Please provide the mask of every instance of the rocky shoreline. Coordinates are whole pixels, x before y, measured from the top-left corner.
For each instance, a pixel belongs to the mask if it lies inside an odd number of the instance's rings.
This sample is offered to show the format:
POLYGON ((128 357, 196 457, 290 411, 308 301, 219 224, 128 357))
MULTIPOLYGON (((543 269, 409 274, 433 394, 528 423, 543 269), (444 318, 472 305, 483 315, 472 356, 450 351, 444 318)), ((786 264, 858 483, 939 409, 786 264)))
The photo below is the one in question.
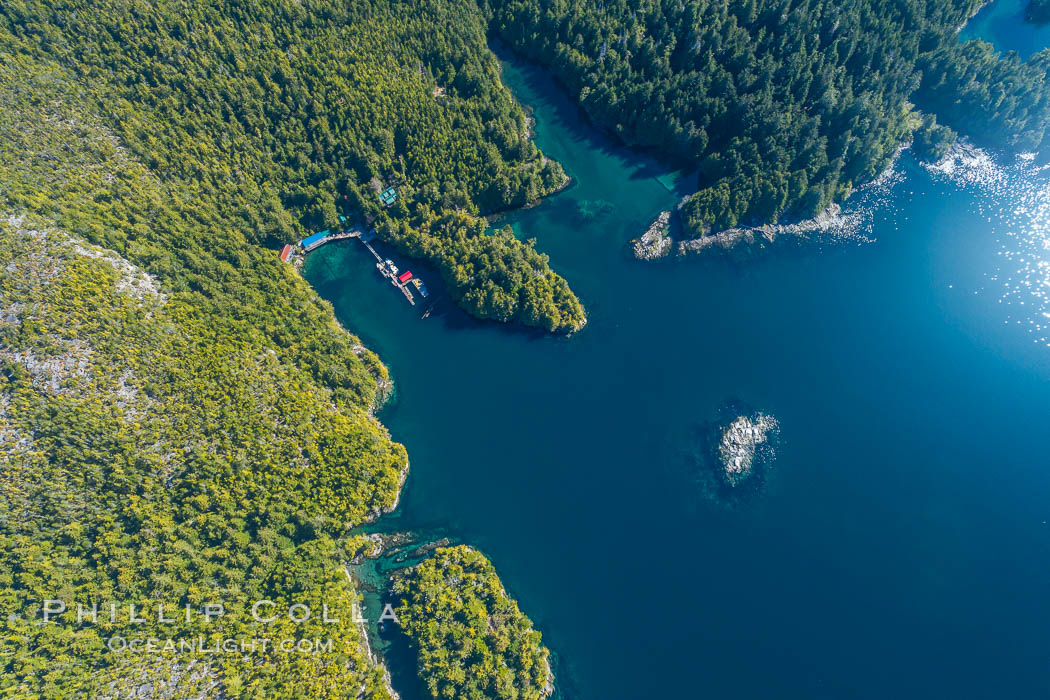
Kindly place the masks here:
MULTIPOLYGON (((813 239, 834 242, 842 241, 871 242, 864 232, 870 225, 872 211, 878 204, 879 200, 895 182, 899 171, 894 167, 902 153, 910 147, 910 143, 901 143, 890 159, 890 163, 879 176, 857 188, 849 197, 845 208, 836 201, 812 218, 751 226, 738 226, 715 233, 692 238, 671 236, 672 226, 676 232, 683 228, 680 211, 689 198, 684 198, 674 212, 662 212, 643 235, 631 242, 634 255, 637 259, 650 261, 670 255, 672 251, 678 257, 714 251, 747 255, 783 240, 807 241, 813 239)), ((960 144, 956 144, 951 153, 958 152, 960 144)))
POLYGON ((771 224, 749 227, 741 226, 696 238, 677 240, 670 234, 672 211, 662 211, 640 237, 630 242, 631 251, 636 260, 651 261, 667 257, 674 253, 676 257, 702 254, 708 251, 729 252, 739 248, 744 248, 749 251, 770 245, 782 238, 795 238, 803 240, 815 235, 836 235, 850 232, 857 229, 862 217, 859 212, 845 212, 839 204, 833 203, 814 218, 789 223, 771 224))
POLYGON ((662 211, 650 225, 646 232, 640 237, 631 242, 633 253, 637 259, 649 261, 664 257, 670 253, 674 242, 669 232, 671 211, 662 211))
POLYGON ((813 218, 786 224, 768 224, 752 227, 735 227, 715 234, 678 242, 677 251, 679 256, 698 254, 713 248, 727 251, 738 246, 759 247, 770 244, 783 237, 791 237, 806 238, 813 234, 832 234, 853 228, 859 221, 855 213, 844 213, 841 206, 833 202, 828 208, 813 218))

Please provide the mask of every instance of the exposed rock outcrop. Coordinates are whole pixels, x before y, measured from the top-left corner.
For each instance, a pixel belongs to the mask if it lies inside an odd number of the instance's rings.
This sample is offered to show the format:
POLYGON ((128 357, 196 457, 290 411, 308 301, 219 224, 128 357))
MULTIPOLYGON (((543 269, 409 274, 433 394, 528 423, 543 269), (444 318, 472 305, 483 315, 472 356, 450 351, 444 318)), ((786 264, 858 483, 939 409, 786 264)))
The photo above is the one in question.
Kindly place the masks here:
POLYGON ((669 234, 670 211, 662 211, 641 237, 632 241, 632 249, 635 257, 642 260, 652 260, 664 257, 671 252, 673 245, 673 240, 669 234))
POLYGON ((734 486, 744 481, 751 475, 759 445, 766 443, 778 426, 776 420, 771 416, 758 412, 753 417, 741 416, 732 422, 724 431, 719 445, 719 454, 724 470, 724 476, 729 485, 734 486))

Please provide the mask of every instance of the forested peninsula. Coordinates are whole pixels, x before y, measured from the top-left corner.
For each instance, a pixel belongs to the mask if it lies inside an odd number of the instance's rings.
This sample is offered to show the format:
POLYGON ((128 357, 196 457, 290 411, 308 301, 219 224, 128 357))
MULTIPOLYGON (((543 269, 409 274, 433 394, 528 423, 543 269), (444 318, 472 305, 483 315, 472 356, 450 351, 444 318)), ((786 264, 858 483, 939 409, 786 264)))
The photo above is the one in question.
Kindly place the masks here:
POLYGON ((599 126, 613 132, 627 144, 653 149, 681 165, 700 168, 698 190, 682 208, 689 233, 697 237, 733 227, 812 217, 884 171, 901 145, 919 131, 924 144, 952 137, 944 129, 925 135, 938 121, 983 145, 1014 150, 1046 150, 1050 143, 1050 49, 1023 62, 1015 55, 1000 55, 984 41, 958 42, 957 30, 981 6, 981 1, 914 0, 838 2, 830 0, 669 0, 578 3, 543 0, 485 0, 494 31, 524 55, 549 67, 599 126))
MULTIPOLYGON (((977 41, 956 45, 955 30, 977 6, 976 0, 651 2, 504 2, 464 0, 204 0, 9 0, 0 6, 0 599, 4 609, 0 693, 13 697, 121 697, 394 698, 387 675, 351 611, 359 597, 345 567, 366 545, 352 530, 395 507, 409 457, 373 415, 392 388, 388 371, 276 251, 282 243, 336 224, 341 213, 371 219, 384 242, 438 267, 455 301, 476 316, 571 333, 587 322, 582 305, 542 252, 506 231, 492 232, 485 215, 531 203, 565 186, 565 173, 529 140, 526 116, 503 85, 486 37, 495 33, 522 54, 551 68, 596 123, 632 144, 700 168, 698 191, 683 208, 694 236, 745 222, 812 215, 880 172, 905 139, 935 155, 960 131, 987 145, 1021 151, 1047 146, 1047 51, 1024 62, 977 41), (331 653, 125 653, 106 640, 151 636, 208 641, 248 636, 332 638, 331 653), (294 605, 327 606, 339 623, 294 623, 286 613, 294 605), (280 614, 261 631, 247 613, 262 598, 280 614), (62 600, 69 608, 43 623, 48 599, 62 600), (220 600, 226 615, 208 620, 196 612, 220 600), (375 191, 396 185, 399 199, 387 208, 375 191), (160 623, 159 606, 195 612, 160 623), (77 620, 77 604, 100 610, 97 621, 77 620)), ((536 698, 552 690, 547 650, 480 553, 463 548, 440 551, 394 585, 425 681, 436 697, 536 698)))
POLYGON ((427 687, 434 698, 481 700, 500 698, 511 700, 541 700, 553 691, 553 679, 547 650, 540 646, 540 635, 505 591, 489 561, 470 547, 458 546, 438 549, 432 557, 395 577, 392 590, 399 619, 413 645, 417 648, 427 687))

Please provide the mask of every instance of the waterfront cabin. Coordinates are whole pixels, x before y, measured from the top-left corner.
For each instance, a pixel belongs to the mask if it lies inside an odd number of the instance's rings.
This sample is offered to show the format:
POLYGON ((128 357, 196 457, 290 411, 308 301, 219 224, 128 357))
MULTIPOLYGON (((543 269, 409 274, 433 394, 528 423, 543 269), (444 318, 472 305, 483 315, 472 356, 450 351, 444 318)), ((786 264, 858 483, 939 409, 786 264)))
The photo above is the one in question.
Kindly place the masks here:
POLYGON ((292 244, 285 244, 280 253, 280 260, 283 262, 289 262, 292 254, 293 248, 292 244))

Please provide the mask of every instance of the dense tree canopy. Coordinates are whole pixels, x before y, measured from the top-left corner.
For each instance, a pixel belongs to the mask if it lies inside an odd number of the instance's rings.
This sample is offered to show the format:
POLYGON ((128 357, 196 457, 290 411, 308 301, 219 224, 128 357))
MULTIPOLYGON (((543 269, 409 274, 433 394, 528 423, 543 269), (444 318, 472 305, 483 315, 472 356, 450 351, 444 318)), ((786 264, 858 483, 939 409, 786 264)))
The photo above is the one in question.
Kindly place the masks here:
POLYGON ((916 97, 926 109, 936 113, 941 121, 980 144, 1015 151, 1041 151, 1044 157, 1050 156, 1050 49, 1046 49, 1023 61, 1015 53, 999 54, 988 42, 970 41, 960 45, 947 45, 924 55, 920 63, 924 75, 916 97))
MULTIPOLYGON (((397 238, 406 248, 425 210, 474 216, 531 202, 565 184, 560 165, 544 157, 527 137, 525 115, 498 78, 498 63, 486 46, 484 19, 470 1, 397 3, 378 0, 233 2, 229 0, 95 3, 84 0, 44 1, 4 3, 0 23, 10 50, 35 54, 68 70, 81 81, 119 139, 162 181, 185 187, 222 214, 227 231, 208 233, 207 249, 227 248, 220 256, 240 255, 245 242, 273 247, 309 232, 337 225, 340 211, 379 218, 381 234, 393 226, 410 235, 397 238), (389 184, 399 188, 398 204, 387 209, 376 193, 389 184)), ((468 247, 497 251, 514 273, 497 282, 485 277, 446 280, 467 309, 482 316, 501 317, 476 300, 493 296, 511 278, 526 279, 540 259, 516 241, 471 240, 468 247)), ((549 327, 565 332, 585 324, 582 308, 571 293, 543 298, 542 305, 556 309, 549 327)), ((457 231, 430 227, 430 245, 411 248, 436 260, 437 253, 459 258, 471 255, 457 231)), ((137 237, 155 258, 170 257, 189 242, 165 240, 165 231, 137 237)), ((567 287, 541 262, 551 290, 567 287)), ((123 253, 127 243, 110 236, 103 243, 123 253)), ((163 272, 157 259, 142 259, 148 270, 163 272)), ((505 319, 531 322, 524 312, 505 319)))
POLYGON ((884 170, 899 147, 922 122, 909 101, 922 97, 921 108, 936 112, 947 125, 994 145, 1029 148, 1047 144, 1046 56, 1022 63, 1014 57, 1000 57, 985 44, 957 45, 956 31, 980 1, 912 0, 842 2, 834 0, 607 0, 598 4, 556 0, 486 0, 494 30, 525 55, 551 67, 596 123, 618 134, 626 143, 655 149, 684 164, 700 166, 699 192, 684 207, 688 225, 696 235, 745 223, 811 216, 884 170))
MULTIPOLYGON (((389 698, 389 692, 356 624, 292 629, 279 622, 267 634, 331 635, 338 645, 335 655, 127 656, 107 652, 105 637, 133 631, 133 623, 40 625, 41 600, 57 595, 75 602, 202 604, 219 597, 233 614, 207 631, 196 622, 177 623, 171 634, 254 635, 242 608, 251 599, 348 606, 357 596, 340 565, 357 553, 349 529, 393 506, 408 458, 372 415, 391 385, 384 365, 333 319, 332 309, 274 253, 279 244, 335 224, 341 211, 369 217, 385 240, 437 266, 458 303, 479 316, 567 332, 585 323, 582 306, 532 242, 489 229, 481 215, 533 201, 564 185, 565 173, 527 138, 526 118, 498 79, 498 65, 484 43, 489 28, 557 73, 595 121, 627 141, 700 166, 699 190, 684 209, 697 234, 743 222, 810 215, 879 173, 906 138, 931 158, 943 153, 957 130, 991 146, 1033 150, 1047 147, 1050 51, 1023 61, 980 42, 958 43, 954 32, 978 1, 660 0, 574 3, 563 0, 324 0, 6 0, 0 7, 0 595, 7 617, 0 645, 0 694, 15 697, 121 696, 161 684, 177 696, 389 698), (398 188, 398 203, 385 208, 375 194, 389 184, 398 188)), ((537 698, 550 691, 546 650, 482 556, 461 548, 441 551, 397 581, 401 614, 436 697, 537 698)))
POLYGON ((400 623, 419 653, 419 661, 432 697, 453 700, 538 700, 550 694, 553 687, 547 651, 540 643, 540 635, 505 592, 490 562, 482 555, 467 546, 438 549, 432 557, 396 577, 392 592, 399 602, 396 612, 400 623))
MULTIPOLYGON (((393 505, 408 459, 358 400, 343 401, 301 369, 287 363, 261 333, 199 310, 192 293, 171 294, 109 251, 97 249, 27 218, 0 221, 0 295, 4 310, 0 336, 0 601, 9 614, 0 646, 0 692, 13 697, 126 697, 144 686, 158 697, 164 688, 181 696, 330 697, 329 687, 354 687, 365 697, 390 699, 382 671, 370 660, 350 611, 356 595, 339 565, 349 556, 346 529, 393 505), (208 639, 332 639, 332 653, 317 656, 257 648, 250 654, 218 655, 183 649, 163 653, 125 652, 111 640, 191 641, 203 634, 208 639), (264 599, 285 611, 295 602, 343 614, 341 625, 292 625, 286 617, 260 626, 246 613, 251 601, 264 599), (42 606, 47 599, 63 600, 69 613, 43 623, 42 606), (207 625, 198 615, 204 604, 222 603, 227 615, 207 625), (95 621, 77 620, 75 604, 102 611, 95 621), (163 604, 172 623, 160 624, 156 606, 163 604), (128 605, 136 605, 143 623, 133 623, 128 605), (190 621, 177 614, 189 606, 195 613, 190 621), (109 605, 118 606, 115 620, 107 620, 109 605)), ((343 354, 346 372, 365 376, 374 358, 363 350, 343 354)))
POLYGON ((328 305, 275 253, 274 246, 334 220, 337 208, 375 215, 381 234, 436 261, 466 305, 485 315, 563 329, 579 326, 583 310, 532 246, 485 231, 477 212, 525 202, 561 184, 562 173, 524 138, 525 119, 497 79, 477 15, 456 4, 309 3, 15 3, 0 6, 0 516, 0 597, 8 614, 0 647, 0 694, 16 697, 126 697, 133 693, 262 698, 391 697, 348 607, 357 597, 341 566, 356 553, 348 530, 394 505, 408 457, 371 415, 391 386, 385 366, 336 322, 328 305), (106 639, 155 635, 162 639, 315 637, 334 641, 332 653, 298 655, 259 650, 243 655, 111 653, 106 639), (253 625, 243 608, 256 599, 331 607, 342 625, 253 625), (193 607, 222 600, 229 614, 216 624, 131 624, 124 605, 193 607), (117 622, 90 626, 69 615, 41 625, 41 601, 50 598, 123 608, 117 622), (401 205, 383 210, 368 183, 373 179, 399 185, 401 205))

